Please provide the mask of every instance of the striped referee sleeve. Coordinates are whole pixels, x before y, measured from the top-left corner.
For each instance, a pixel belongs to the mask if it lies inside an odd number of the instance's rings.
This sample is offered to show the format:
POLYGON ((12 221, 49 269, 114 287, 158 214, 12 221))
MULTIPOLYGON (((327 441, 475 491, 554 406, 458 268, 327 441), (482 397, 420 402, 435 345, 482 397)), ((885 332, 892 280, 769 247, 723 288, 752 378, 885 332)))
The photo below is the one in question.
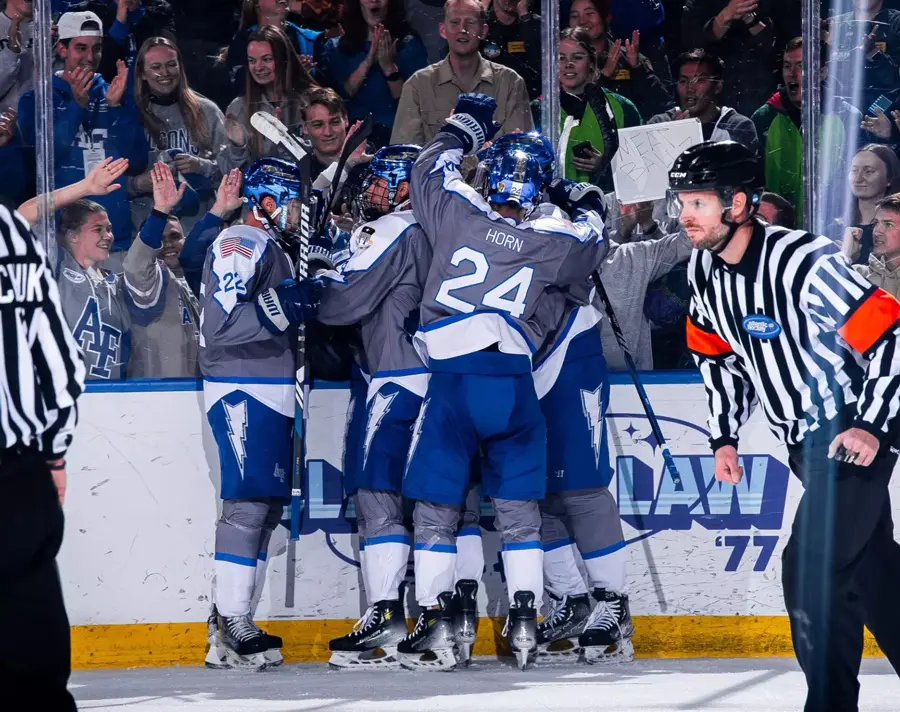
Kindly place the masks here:
POLYGON ((737 448, 739 429, 747 420, 757 399, 756 392, 749 375, 729 344, 716 333, 711 323, 704 313, 695 295, 691 300, 687 325, 687 344, 701 373, 707 394, 710 413, 708 424, 710 432, 710 445, 713 451, 727 445, 737 448))
POLYGON ((848 346, 868 360, 854 426, 867 431, 880 439, 885 436, 900 407, 900 351, 897 344, 900 339, 900 302, 891 295, 870 283, 850 266, 846 258, 840 254, 828 254, 817 260, 810 272, 801 294, 801 307, 823 327, 835 331, 848 346))

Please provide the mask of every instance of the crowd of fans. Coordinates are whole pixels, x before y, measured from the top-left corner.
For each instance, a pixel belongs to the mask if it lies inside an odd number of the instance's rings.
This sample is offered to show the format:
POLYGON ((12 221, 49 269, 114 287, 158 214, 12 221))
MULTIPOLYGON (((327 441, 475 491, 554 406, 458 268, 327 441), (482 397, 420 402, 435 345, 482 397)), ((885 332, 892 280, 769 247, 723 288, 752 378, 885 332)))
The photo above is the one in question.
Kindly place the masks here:
MULTIPOLYGON (((287 155, 251 127, 251 114, 266 111, 312 143, 316 176, 336 161, 351 126, 371 113, 375 124, 368 147, 352 158, 357 163, 386 143, 424 143, 433 137, 463 92, 481 92, 496 98, 501 133, 540 128, 542 71, 541 18, 530 0, 163 0, 53 0, 55 71, 52 79, 54 172, 59 274, 69 323, 93 361, 90 378, 195 376, 198 329, 197 297, 206 249, 218 232, 238 214, 241 171, 259 156, 287 155)), ((655 243, 678 232, 660 203, 619 204, 612 190, 610 121, 617 129, 696 117, 706 140, 734 139, 761 156, 766 181, 759 215, 776 225, 800 226, 804 213, 802 102, 804 90, 801 0, 560 0, 560 127, 572 116, 579 123, 565 135, 565 178, 596 183, 608 191, 611 238, 636 245, 625 264, 630 274, 609 275, 624 330, 642 368, 690 368, 682 329, 689 296, 683 261, 689 252, 655 243)), ((898 0, 849 0, 849 12, 838 15, 823 1, 822 102, 817 140, 826 231, 867 274, 878 273, 896 287, 900 277, 900 199, 890 197, 900 189, 900 13, 898 0)), ((36 220, 33 3, 29 0, 5 0, 0 27, 0 196, 36 220)), ((615 342, 610 339, 607 357, 613 369, 625 367, 615 342)))

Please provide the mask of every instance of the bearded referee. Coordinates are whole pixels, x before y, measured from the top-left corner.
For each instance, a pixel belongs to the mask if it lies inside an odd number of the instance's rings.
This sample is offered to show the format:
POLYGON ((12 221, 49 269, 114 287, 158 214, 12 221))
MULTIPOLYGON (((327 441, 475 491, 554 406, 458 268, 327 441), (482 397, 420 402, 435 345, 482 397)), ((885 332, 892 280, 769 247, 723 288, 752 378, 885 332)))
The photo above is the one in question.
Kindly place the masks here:
POLYGON ((709 426, 717 480, 737 484, 744 474, 738 459, 739 429, 759 402, 773 433, 787 446, 790 467, 805 488, 783 556, 783 589, 795 653, 808 681, 806 712, 857 710, 864 624, 870 630, 896 671, 900 670, 900 544, 894 541, 888 486, 897 458, 896 440, 900 400, 900 302, 856 273, 829 238, 766 225, 756 217, 762 181, 758 161, 741 143, 705 142, 682 153, 670 172, 669 213, 679 218, 695 249, 687 273, 693 291, 686 339, 702 374, 710 408, 709 426))
POLYGON ((85 371, 80 351, 63 318, 57 286, 43 250, 21 217, 0 205, 0 341, 2 345, 2 389, 0 395, 0 500, 4 506, 0 524, 0 608, 4 615, 4 644, 0 650, 0 709, 76 710, 74 700, 66 689, 70 671, 70 644, 69 627, 55 560, 63 535, 62 501, 66 483, 65 456, 77 418, 76 400, 83 391, 85 371))

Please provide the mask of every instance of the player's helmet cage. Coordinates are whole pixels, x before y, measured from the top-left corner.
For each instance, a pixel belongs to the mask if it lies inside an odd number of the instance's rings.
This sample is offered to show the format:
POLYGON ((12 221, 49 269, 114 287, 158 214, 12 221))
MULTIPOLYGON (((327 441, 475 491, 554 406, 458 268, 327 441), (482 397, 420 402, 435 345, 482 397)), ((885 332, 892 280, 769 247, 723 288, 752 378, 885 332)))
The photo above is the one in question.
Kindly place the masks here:
POLYGON ((257 218, 265 224, 270 219, 275 222, 272 226, 289 235, 298 232, 299 226, 301 199, 301 182, 299 170, 296 165, 283 159, 267 157, 254 161, 245 172, 242 190, 242 198, 254 212, 257 218), (275 202, 276 210, 266 216, 262 203, 265 197, 271 197, 275 202))
POLYGON ((413 144, 397 144, 384 147, 377 151, 362 176, 359 186, 354 186, 350 206, 352 213, 357 221, 370 221, 390 213, 407 200, 412 167, 420 152, 420 146, 413 144))
POLYGON ((680 192, 696 192, 713 191, 718 193, 723 205, 723 223, 725 213, 731 209, 734 193, 745 192, 749 198, 751 215, 756 212, 762 190, 763 182, 759 161, 746 146, 735 141, 711 141, 698 144, 687 149, 676 159, 669 173, 669 188, 667 198, 668 215, 673 218, 680 217, 683 205, 679 196, 680 192))
POLYGON ((485 196, 488 201, 495 204, 515 204, 522 208, 530 209, 539 201, 546 185, 540 161, 528 152, 518 149, 513 149, 503 153, 499 153, 493 157, 488 175, 485 196))

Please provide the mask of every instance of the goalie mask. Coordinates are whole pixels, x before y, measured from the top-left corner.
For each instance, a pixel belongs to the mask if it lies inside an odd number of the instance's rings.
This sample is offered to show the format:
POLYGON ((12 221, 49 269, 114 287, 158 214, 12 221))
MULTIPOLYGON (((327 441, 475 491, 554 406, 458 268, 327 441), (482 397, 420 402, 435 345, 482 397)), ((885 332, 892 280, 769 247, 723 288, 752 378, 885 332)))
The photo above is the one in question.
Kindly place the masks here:
POLYGON ((392 212, 408 199, 410 178, 412 166, 419 154, 420 147, 413 144, 399 144, 384 147, 377 151, 361 178, 361 183, 354 191, 350 206, 356 221, 370 221, 392 212))
POLYGON ((301 182, 298 168, 291 162, 276 158, 260 158, 252 163, 245 173, 242 190, 242 197, 244 201, 253 212, 255 218, 271 229, 279 233, 281 237, 287 239, 291 236, 299 233, 301 209, 301 182), (267 197, 272 197, 276 206, 273 211, 266 211, 263 206, 263 200, 267 197))

